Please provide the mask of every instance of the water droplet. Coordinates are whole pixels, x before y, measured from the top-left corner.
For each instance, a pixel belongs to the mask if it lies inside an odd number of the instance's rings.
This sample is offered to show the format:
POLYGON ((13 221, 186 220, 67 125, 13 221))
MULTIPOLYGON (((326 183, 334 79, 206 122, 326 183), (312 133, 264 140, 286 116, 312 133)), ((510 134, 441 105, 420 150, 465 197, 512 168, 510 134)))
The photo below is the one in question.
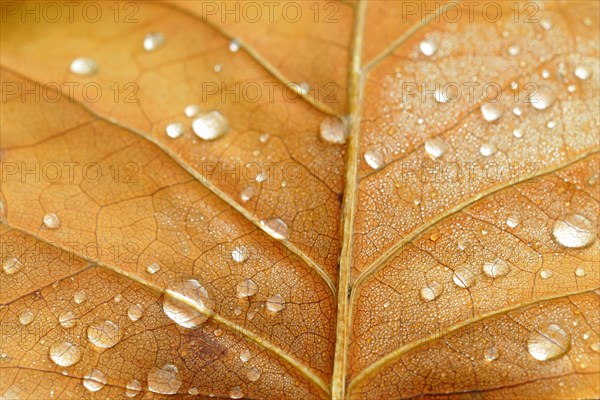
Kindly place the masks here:
POLYGON ((268 172, 265 170, 258 172, 255 179, 255 180, 257 183, 261 183, 266 181, 268 177, 268 172))
POLYGON ((240 387, 233 387, 229 392, 229 397, 232 399, 242 399, 244 396, 244 394, 240 387))
POLYGON ((191 105, 186 106, 184 110, 184 113, 186 117, 191 118, 195 117, 200 111, 200 107, 199 106, 195 104, 191 104, 191 105))
POLYGON ((247 348, 240 353, 240 360, 245 363, 246 362, 250 360, 252 356, 250 351, 247 348))
POLYGON ((540 20, 540 24, 543 28, 545 30, 550 30, 553 26, 552 22, 546 19, 542 19, 544 20, 540 20))
POLYGON ((85 375, 84 377, 83 384, 85 388, 92 392, 96 392, 103 388, 106 385, 107 381, 105 374, 98 370, 93 370, 92 372, 85 375))
POLYGON ((570 93, 574 93, 576 90, 576 86, 573 84, 571 84, 567 86, 567 91, 570 93))
POLYGON ((60 220, 56 214, 54 213, 46 213, 43 217, 43 223, 46 228, 51 229, 56 229, 60 228, 61 224, 60 220))
POLYGON ((95 345, 102 348, 110 348, 116 345, 120 340, 122 335, 121 328, 115 323, 109 320, 103 320, 101 321, 97 321, 90 325, 87 330, 87 336, 90 342, 95 345))
POLYGON ((480 108, 483 117, 486 121, 491 122, 495 121, 499 119, 503 113, 502 108, 498 104, 494 103, 484 103, 480 108))
POLYGON ((223 65, 221 64, 216 64, 213 69, 214 71, 214 72, 218 73, 222 71, 223 67, 223 65))
POLYGON ((128 316, 130 320, 134 322, 138 320, 142 317, 143 313, 143 309, 141 305, 139 304, 132 304, 128 309, 128 316))
POLYGON ((64 367, 71 366, 77 363, 81 358, 81 353, 77 346, 70 342, 65 341, 65 342, 58 343, 51 346, 49 354, 52 361, 58 365, 64 367))
POLYGON ((253 187, 248 187, 244 189, 243 189, 240 195, 241 200, 244 202, 246 202, 250 200, 254 196, 255 192, 253 187))
POLYGON ((33 320, 34 319, 34 315, 33 311, 29 309, 26 309, 21 312, 19 316, 19 320, 22 325, 26 325, 30 324, 33 320))
POLYGON ((551 72, 546 69, 542 70, 541 74, 544 79, 548 79, 549 78, 551 74, 549 73, 551 72))
POLYGON ((537 91, 536 91, 530 96, 530 100, 531 104, 535 109, 540 110, 544 110, 550 107, 556 100, 556 95, 553 90, 546 86, 540 86, 537 91))
POLYGON ((114 300, 115 302, 120 303, 118 302, 122 301, 122 299, 123 297, 121 293, 119 293, 115 295, 114 300))
POLYGON ((182 384, 182 380, 180 376, 178 368, 172 364, 164 364, 160 369, 155 367, 148 373, 148 388, 151 392, 168 395, 177 393, 182 384))
POLYGON ((443 293, 444 289, 444 285, 437 282, 431 282, 426 286, 421 289, 420 293, 422 298, 427 302, 432 301, 439 297, 443 293))
POLYGON ((127 397, 134 397, 138 394, 139 394, 142 388, 142 387, 141 383, 137 380, 135 379, 131 379, 126 385, 126 389, 125 393, 127 397))
POLYGON ((457 98, 459 94, 458 90, 455 86, 447 87, 436 89, 434 93, 434 99, 439 103, 444 103, 451 102, 457 98))
POLYGON ((482 268, 483 271, 488 277, 493 278, 501 277, 507 275, 511 269, 509 264, 505 261, 501 259, 497 259, 492 262, 485 262, 482 268))
POLYGON ((438 48, 438 43, 432 39, 428 38, 420 42, 419 47, 420 51, 427 57, 431 56, 437 52, 438 48))
POLYGON ((506 222, 507 226, 511 228, 515 228, 520 224, 521 220, 521 218, 519 214, 517 213, 513 213, 507 218, 506 222))
POLYGON ((250 382, 254 382, 256 381, 260 378, 261 374, 261 371, 255 368, 252 368, 248 370, 247 375, 248 380, 252 381, 250 382))
POLYGON ((72 61, 70 67, 71 73, 82 76, 90 76, 95 74, 98 70, 98 66, 95 60, 89 58, 83 57, 79 57, 72 61))
POLYGON ((235 262, 239 263, 243 262, 247 260, 249 256, 249 252, 247 248, 244 246, 237 246, 231 253, 232 257, 235 262))
POLYGON ((517 128, 513 130, 513 135, 515 138, 519 138, 523 137, 523 133, 522 130, 517 128))
POLYGON ((496 360, 499 356, 499 351, 494 347, 489 347, 491 348, 487 348, 484 352, 484 357, 486 361, 490 362, 496 360))
POLYGON ((271 312, 276 313, 282 311, 286 306, 285 301, 281 295, 277 294, 273 296, 272 296, 267 300, 266 305, 267 310, 271 312))
POLYGON ((62 313, 59 317, 59 321, 60 325, 64 328, 70 328, 76 325, 77 319, 74 313, 70 311, 62 313))
POLYGON ((543 270, 540 271, 540 275, 542 279, 546 280, 552 277, 553 274, 552 271, 543 269, 545 270, 543 270))
POLYGON ((514 56, 518 55, 520 52, 520 47, 517 45, 512 45, 508 47, 508 51, 509 55, 514 56))
POLYGON ((262 220, 260 223, 264 230, 271 236, 276 239, 281 240, 287 240, 289 237, 289 229, 287 225, 284 221, 279 218, 271 218, 266 220, 262 220))
POLYGON ((549 121, 546 126, 548 127, 546 128, 553 129, 557 126, 557 122, 555 121, 549 121))
POLYGON ((184 127, 182 123, 178 122, 173 122, 175 123, 169 123, 166 127, 165 131, 166 131, 167 136, 174 139, 179 137, 183 135, 184 131, 184 127))
POLYGON ((527 344, 528 351, 533 358, 540 361, 552 360, 560 357, 567 353, 571 346, 571 337, 568 331, 562 326, 556 323, 543 323, 537 327, 535 331, 528 337, 527 344))
POLYGON ((597 342, 590 345, 590 349, 595 352, 600 352, 600 342, 597 342))
POLYGON ((163 309, 167 316, 181 326, 192 329, 196 328, 207 320, 214 302, 209 297, 208 293, 204 287, 195 279, 188 279, 170 286, 165 297, 163 304, 163 309))
POLYGON ((270 134, 266 132, 259 136, 259 141, 262 143, 266 143, 270 137, 270 134))
POLYGON ((233 53, 237 52, 240 50, 241 46, 238 40, 234 39, 230 41, 229 46, 229 50, 233 53))
POLYGON ((258 286, 255 282, 250 279, 245 279, 237 284, 236 288, 237 296, 241 298, 253 296, 257 291, 258 290, 258 286))
POLYGON ((80 290, 76 292, 75 292, 73 297, 75 302, 75 303, 79 304, 83 303, 86 299, 86 294, 84 290, 80 290))
POLYGON ((574 72, 575 76, 581 80, 587 80, 591 74, 591 70, 588 67, 584 66, 579 66, 575 68, 574 72))
POLYGON ((466 288, 470 287, 475 283, 476 277, 474 273, 469 268, 465 267, 461 267, 454 271, 453 278, 454 283, 458 286, 462 288, 466 288))
POLYGON ((578 277, 584 277, 586 274, 585 270, 582 268, 577 268, 575 271, 575 275, 578 277))
POLYGON ((497 150, 496 146, 492 143, 484 143, 480 148, 480 152, 484 157, 488 157, 494 154, 497 150))
POLYGON ((143 42, 143 46, 145 50, 149 52, 155 50, 161 46, 165 43, 165 35, 160 32, 149 32, 145 37, 143 42))
POLYGON ((228 132, 229 128, 229 121, 218 111, 211 111, 200 115, 192 122, 192 128, 195 134, 200 138, 207 141, 218 139, 228 132))
POLYGON ((442 156, 446 152, 447 148, 445 143, 440 137, 436 137, 427 140, 424 145, 425 150, 427 154, 434 158, 438 158, 442 156))
POLYGON ((341 144, 345 143, 346 139, 347 128, 345 123, 341 119, 336 117, 329 116, 324 118, 321 122, 320 127, 320 137, 326 142, 336 144, 341 144))
POLYGON ((568 248, 580 248, 589 246, 596 240, 596 232, 594 224, 586 218, 577 214, 567 214, 556 221, 553 228, 553 235, 556 241, 561 245, 568 248))
POLYGON ((198 395, 200 392, 198 388, 194 387, 193 387, 188 390, 188 394, 193 395, 198 395))
POLYGON ((512 111, 514 115, 519 116, 523 115, 522 114, 522 109, 519 107, 514 107, 512 111))
POLYGON ((22 265, 17 258, 11 258, 3 262, 3 272, 9 275, 12 275, 16 273, 21 270, 22 266, 22 265))
POLYGON ((148 265, 146 269, 148 273, 152 274, 152 275, 156 273, 161 269, 159 265, 157 263, 153 263, 149 265, 148 265))
POLYGON ((364 159, 367 164, 372 168, 376 170, 381 168, 382 167, 384 163, 382 154, 377 150, 370 150, 364 153, 364 159))

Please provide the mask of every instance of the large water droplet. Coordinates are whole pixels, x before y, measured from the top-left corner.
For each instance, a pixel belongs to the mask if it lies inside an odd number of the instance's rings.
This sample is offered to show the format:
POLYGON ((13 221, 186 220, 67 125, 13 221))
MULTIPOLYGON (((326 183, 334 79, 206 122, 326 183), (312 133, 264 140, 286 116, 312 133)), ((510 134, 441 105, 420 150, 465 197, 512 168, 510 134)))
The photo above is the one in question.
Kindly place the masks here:
POLYGON ((422 298, 427 302, 432 301, 439 297, 443 293, 444 289, 444 285, 437 282, 431 282, 426 286, 421 289, 420 293, 422 298))
POLYGON ((143 42, 143 46, 145 50, 149 52, 155 50, 164 44, 166 39, 164 34, 160 32, 149 32, 145 37, 143 42))
POLYGON ((585 66, 579 66, 575 68, 574 72, 575 76, 581 80, 587 80, 591 74, 591 69, 585 66))
POLYGON ((126 385, 126 389, 125 393, 127 397, 134 397, 138 394, 139 394, 142 388, 142 387, 141 383, 137 380, 135 379, 131 379, 126 385))
POLYGON ((454 271, 453 278, 454 283, 458 286, 462 288, 467 288, 472 286, 476 282, 476 277, 472 270, 466 267, 460 267, 454 271))
POLYGON ((95 345, 102 348, 110 348, 116 345, 120 340, 122 335, 121 328, 115 323, 109 320, 99 320, 88 326, 87 332, 87 336, 90 342, 95 345))
POLYGON ((447 147, 444 141, 440 137, 436 137, 427 140, 424 145, 425 150, 427 154, 434 158, 438 158, 442 156, 446 151, 447 147))
POLYGON ((228 132, 229 128, 229 121, 218 111, 211 111, 200 115, 192 122, 192 128, 197 137, 207 141, 218 139, 228 132))
POLYGON ((234 261, 238 263, 241 263, 247 260, 249 256, 249 252, 247 248, 245 246, 241 245, 239 246, 238 246, 233 250, 231 254, 234 261))
POLYGON ((277 294, 275 295, 270 297, 266 302, 266 307, 268 311, 275 313, 282 311, 285 307, 286 306, 285 301, 281 295, 277 294))
POLYGON ((530 335, 527 341, 527 348, 531 356, 540 361, 552 360, 560 357, 567 353, 571 346, 571 337, 568 331, 562 326, 556 323, 543 323, 537 327, 535 332, 530 335))
POLYGON ((247 348, 240 353, 240 360, 245 363, 246 362, 250 360, 252 356, 250 351, 247 348))
POLYGON ((377 150, 370 150, 364 153, 364 159, 367 164, 372 168, 378 170, 376 169, 380 169, 383 166, 384 162, 382 154, 377 150))
POLYGON ((552 271, 544 269, 542 270, 541 270, 539 274, 542 279, 546 280, 552 277, 553 274, 552 271))
POLYGON ((575 271, 575 275, 578 277, 583 277, 587 274, 586 273, 585 269, 581 268, 577 268, 575 271))
POLYGON ((256 381, 260 378, 261 374, 261 371, 255 368, 252 368, 248 370, 247 375, 248 380, 252 381, 250 382, 254 382, 256 381))
POLYGON ((337 144, 341 144, 345 143, 346 139, 346 125, 340 118, 334 117, 329 116, 324 118, 321 122, 320 127, 320 137, 325 141, 329 143, 337 144))
POLYGON ((128 316, 130 320, 134 322, 138 320, 142 317, 143 313, 143 309, 141 305, 139 304, 132 304, 128 309, 128 316))
POLYGON ((207 320, 211 310, 213 303, 204 287, 196 279, 189 279, 177 283, 169 287, 163 303, 163 309, 167 316, 181 326, 192 329, 196 328, 207 320))
POLYGON ((507 226, 511 228, 516 228, 519 224, 521 220, 520 215, 517 213, 513 213, 507 218, 506 222, 507 226))
POLYGON ((489 347, 491 348, 487 348, 484 352, 484 357, 486 361, 490 362, 496 360, 499 356, 499 351, 494 347, 489 347))
POLYGON ((578 214, 567 214, 556 221, 553 228, 553 235, 556 241, 561 245, 568 248, 580 248, 589 246, 596 240, 596 230, 594 224, 586 218, 578 214))
POLYGON ((9 275, 12 275, 16 273, 21 270, 22 266, 22 265, 17 258, 11 258, 3 262, 3 272, 9 275))
POLYGON ((495 121, 500 118, 503 112, 502 108, 496 103, 484 103, 480 108, 483 117, 486 121, 491 122, 495 121))
POLYGON ((94 370, 84 376, 83 384, 85 388, 92 392, 96 392, 103 388, 106 385, 107 381, 105 374, 98 370, 94 370))
POLYGON ((43 217, 43 223, 46 228, 51 229, 56 229, 60 228, 61 224, 60 220, 56 214, 54 213, 46 213, 43 217))
POLYGON ((511 269, 509 264, 505 261, 501 259, 497 259, 492 262, 484 262, 482 269, 483 271, 488 277, 493 278, 501 277, 507 275, 511 269))
POLYGON ((167 136, 174 139, 179 137, 183 135, 184 131, 184 127, 182 123, 178 122, 173 122, 175 123, 169 123, 166 127, 165 129, 167 136))
POLYGON ((243 280, 237 284, 236 288, 237 296, 241 298, 253 296, 258 290, 258 286, 253 280, 249 279, 245 279, 243 280))
POLYGON ((182 384, 182 380, 180 376, 178 368, 172 364, 165 364, 160 368, 155 367, 148 373, 148 388, 151 392, 168 395, 177 393, 182 384))
POLYGON ((33 311, 29 309, 26 309, 21 312, 19 316, 19 320, 22 325, 26 325, 30 324, 33 320, 34 319, 34 315, 33 311))
POLYGON ((71 72, 77 75, 84 76, 90 76, 95 74, 98 70, 98 66, 95 60, 85 57, 79 57, 72 61, 70 68, 71 72))
POLYGON ((556 95, 552 89, 546 86, 540 86, 530 97, 530 101, 532 106, 536 109, 540 110, 544 110, 550 107, 556 100, 556 95))
POLYGON ((70 328, 76 325, 77 319, 74 313, 70 311, 66 312, 63 312, 59 317, 59 322, 62 327, 66 328, 70 328))
POLYGON ((240 387, 233 387, 229 392, 229 397, 232 399, 242 399, 244 396, 244 394, 240 387))
POLYGON ((84 290, 80 290, 76 292, 75 292, 73 297, 75 302, 75 303, 79 304, 83 303, 86 299, 86 294, 84 290))
POLYGON ((157 273, 161 269, 159 265, 157 263, 153 263, 149 265, 148 265, 146 269, 148 273, 153 274, 157 273))
POLYGON ((438 42, 431 38, 429 38, 420 42, 419 47, 420 51, 426 56, 431 56, 437 52, 438 48, 438 42))
POLYGON ((67 367, 76 364, 81 358, 81 353, 77 346, 70 342, 65 341, 52 345, 50 348, 49 357, 50 355, 51 360, 59 366, 67 367))
POLYGON ((289 237, 289 229, 287 225, 284 221, 279 218, 271 218, 266 220, 262 220, 260 223, 263 228, 268 234, 276 239, 281 240, 287 240, 289 237))

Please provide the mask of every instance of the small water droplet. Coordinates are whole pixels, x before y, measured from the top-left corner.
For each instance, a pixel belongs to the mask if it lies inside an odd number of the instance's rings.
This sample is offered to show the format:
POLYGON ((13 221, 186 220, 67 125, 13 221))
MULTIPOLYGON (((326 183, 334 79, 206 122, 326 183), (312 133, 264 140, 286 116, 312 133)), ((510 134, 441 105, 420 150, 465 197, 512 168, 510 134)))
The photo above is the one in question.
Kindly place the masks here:
POLYGON ((71 73, 82 76, 90 76, 95 74, 98 70, 98 66, 95 60, 85 57, 79 57, 72 61, 70 67, 71 73))
POLYGON ((218 139, 228 132, 229 128, 229 121, 218 111, 211 111, 200 115, 192 122, 192 128, 196 136, 206 141, 218 139))
POLYGON ((591 74, 591 69, 585 66, 577 66, 574 71, 575 76, 581 80, 587 80, 591 74))
POLYGON ((522 114, 522 109, 519 107, 514 107, 512 111, 514 115, 519 116, 523 115, 522 114))
POLYGON ((544 110, 550 107, 556 100, 556 95, 553 90, 546 86, 540 86, 537 91, 536 91, 530 96, 530 100, 531 104, 535 109, 540 110, 544 110))
POLYGON ((546 128, 553 129, 557 126, 557 122, 552 120, 553 121, 549 121, 546 126, 548 127, 546 128))
POLYGON ((238 40, 236 39, 234 39, 230 41, 229 46, 229 50, 233 53, 235 53, 239 51, 241 47, 241 46, 238 40))
POLYGON ((114 300, 114 301, 118 303, 122 301, 122 297, 123 298, 121 293, 119 293, 115 295, 114 300))
POLYGON ((243 202, 246 202, 250 200, 254 196, 255 192, 254 188, 249 186, 242 190, 240 197, 243 202))
POLYGON ((66 312, 63 312, 59 317, 59 321, 60 325, 64 328, 70 328, 76 325, 77 319, 74 313, 70 311, 66 312))
POLYGON ((490 278, 495 278, 505 276, 509 273, 511 269, 509 264, 505 261, 501 259, 497 259, 492 262, 485 262, 482 268, 483 272, 490 278))
POLYGON ((188 390, 188 394, 193 395, 198 395, 200 392, 198 388, 194 387, 193 387, 188 390))
POLYGON ((234 310, 234 314, 237 316, 241 315, 242 311, 243 310, 239 307, 236 307, 234 310))
POLYGON ((513 213, 507 218, 506 222, 507 226, 511 228, 515 228, 520 224, 521 220, 521 218, 519 214, 517 213, 513 213))
POLYGON ((80 290, 76 292, 75 291, 73 298, 76 304, 82 304, 86 299, 86 294, 84 290, 80 290))
POLYGON ((494 347, 489 347, 491 348, 487 348, 484 352, 484 357, 486 361, 490 362, 496 360, 499 356, 499 350, 494 347))
POLYGON ((346 139, 347 129, 346 125, 341 119, 336 117, 329 116, 324 118, 321 122, 320 127, 320 136, 323 141, 330 143, 337 144, 341 144, 345 143, 346 139))
POLYGON ((509 55, 514 56, 518 55, 520 52, 520 47, 517 45, 512 45, 508 47, 508 51, 509 55))
POLYGON ((252 381, 250 382, 254 382, 256 381, 260 378, 261 374, 261 371, 255 368, 252 368, 248 370, 247 375, 248 380, 252 381))
POLYGON ((491 122, 495 121, 499 119, 503 113, 502 108, 496 103, 484 103, 480 108, 483 117, 486 121, 491 122))
POLYGON ((81 358, 81 353, 77 346, 70 342, 64 341, 51 346, 49 354, 52 361, 59 366, 65 367, 75 365, 81 358))
POLYGON ((446 152, 447 148, 445 143, 440 137, 436 137, 427 140, 424 145, 425 150, 427 154, 434 158, 438 158, 442 156, 446 152))
POLYGON ((553 274, 552 271, 544 269, 540 271, 540 275, 542 279, 546 280, 552 277, 553 274))
POLYGON ((90 342, 95 345, 102 348, 110 348, 116 345, 120 340, 122 335, 121 328, 115 322, 108 320, 99 320, 87 327, 87 336, 90 342))
POLYGON ((130 320, 134 322, 138 320, 142 317, 143 313, 143 309, 141 305, 139 304, 132 304, 128 309, 128 316, 130 320))
POLYGON ((422 298, 427 302, 432 301, 439 297, 443 293, 444 289, 444 285, 437 282, 431 282, 426 286, 421 289, 420 293, 422 298))
POLYGON ((492 143, 484 143, 480 148, 480 152, 484 157, 488 157, 494 154, 497 150, 496 146, 492 143))
POLYGON ((276 239, 281 240, 287 240, 289 237, 289 229, 287 225, 284 221, 279 218, 271 218, 266 220, 262 220, 260 223, 264 230, 271 236, 276 239))
POLYGON ((600 342, 597 342, 590 345, 590 349, 595 352, 600 352, 600 342))
POLYGON ((529 337, 527 341, 527 347, 530 355, 537 360, 544 361, 555 359, 560 357, 567 353, 571 346, 571 337, 568 331, 562 326, 556 323, 543 323, 537 327, 535 331, 529 337))
POLYGON ((183 135, 184 131, 184 126, 182 123, 178 122, 173 122, 175 123, 170 123, 167 125, 165 129, 167 136, 174 139, 179 137, 183 135))
POLYGON ((237 246, 232 252, 231 254, 234 261, 238 263, 241 263, 247 260, 249 256, 249 252, 247 248, 244 246, 237 246))
POLYGON ((125 393, 127 397, 134 397, 138 394, 139 394, 142 388, 142 387, 141 383, 137 380, 135 379, 131 379, 126 385, 126 389, 125 393))
POLYGON ((182 384, 182 380, 178 368, 172 364, 165 364, 160 368, 155 367, 148 373, 148 390, 155 393, 168 395, 177 393, 182 384))
POLYGON ((149 265, 148 265, 146 269, 148 273, 152 274, 152 275, 156 273, 161 269, 159 265, 157 263, 153 263, 149 265))
POLYGON ((219 73, 222 71, 223 67, 223 65, 221 64, 215 64, 214 69, 213 67, 214 72, 219 73))
POLYGON ((269 140, 270 136, 270 134, 266 132, 259 136, 259 140, 261 143, 265 143, 269 140))
POLYGON ((247 348, 240 353, 240 360, 245 363, 246 362, 250 360, 252 356, 250 351, 247 348))
POLYGON ((549 78, 551 74, 549 73, 551 72, 546 69, 542 70, 541 74, 544 79, 548 79, 549 78))
POLYGON ((253 296, 258 290, 258 286, 255 282, 250 279, 245 279, 238 283, 236 287, 237 296, 241 298, 253 296))
POLYGON ((164 44, 166 39, 164 34, 160 32, 150 32, 144 37, 143 46, 145 50, 149 52, 155 50, 160 47, 164 44))
POLYGON ((43 223, 46 228, 55 230, 56 229, 60 228, 61 224, 60 220, 56 214, 54 213, 46 213, 43 217, 43 223))
POLYGON ((582 268, 577 268, 575 271, 575 275, 578 277, 584 277, 586 274, 585 270, 582 268))
POLYGON ((11 258, 3 262, 3 272, 9 275, 12 275, 16 273, 21 270, 22 266, 22 265, 17 258, 11 258))
POLYGON ((92 392, 96 392, 102 389, 106 385, 107 381, 105 374, 98 370, 93 370, 93 371, 85 375, 83 380, 83 384, 85 388, 92 392))
POLYGON ((472 286, 476 281, 476 277, 474 273, 469 268, 465 267, 460 267, 454 271, 453 278, 454 283, 458 286, 462 288, 468 288, 472 286))
POLYGON ((553 235, 555 240, 561 245, 568 248, 580 248, 589 246, 596 240, 596 233, 595 226, 589 219, 577 214, 567 214, 556 221, 553 228, 553 235))
POLYGON ((517 128, 513 130, 513 136, 516 138, 522 138, 523 136, 523 132, 522 130, 517 128))
POLYGON ((541 21, 540 19, 540 24, 543 28, 545 30, 550 30, 553 26, 553 25, 551 21, 546 19, 542 19, 541 21))
POLYGON ((271 312, 276 313, 282 311, 286 306, 285 301, 281 295, 277 294, 273 296, 272 296, 267 300, 266 305, 267 310, 271 312))
POLYGON ((431 37, 420 42, 419 47, 420 50, 422 54, 428 57, 431 56, 437 52, 439 46, 437 42, 433 39, 431 37))
POLYGON ((196 116, 200 111, 200 106, 195 104, 191 104, 191 105, 186 106, 184 110, 184 115, 189 118, 192 118, 196 116))
POLYGON ((167 316, 181 326, 192 329, 196 328, 207 320, 214 302, 209 297, 208 293, 204 287, 195 279, 188 279, 169 286, 163 302, 163 309, 167 316))
POLYGON ((268 172, 265 170, 258 172, 255 178, 255 180, 257 183, 261 183, 266 181, 268 177, 268 172))
POLYGON ((19 316, 19 320, 22 325, 26 325, 30 324, 33 320, 34 319, 34 315, 33 311, 29 309, 26 309, 21 312, 19 316))
POLYGON ((367 164, 372 168, 376 170, 381 168, 382 167, 384 163, 382 154, 377 150, 370 150, 364 153, 364 159, 367 164))
POLYGON ((240 387, 233 387, 229 392, 229 397, 232 399, 242 399, 244 396, 244 394, 240 387))

